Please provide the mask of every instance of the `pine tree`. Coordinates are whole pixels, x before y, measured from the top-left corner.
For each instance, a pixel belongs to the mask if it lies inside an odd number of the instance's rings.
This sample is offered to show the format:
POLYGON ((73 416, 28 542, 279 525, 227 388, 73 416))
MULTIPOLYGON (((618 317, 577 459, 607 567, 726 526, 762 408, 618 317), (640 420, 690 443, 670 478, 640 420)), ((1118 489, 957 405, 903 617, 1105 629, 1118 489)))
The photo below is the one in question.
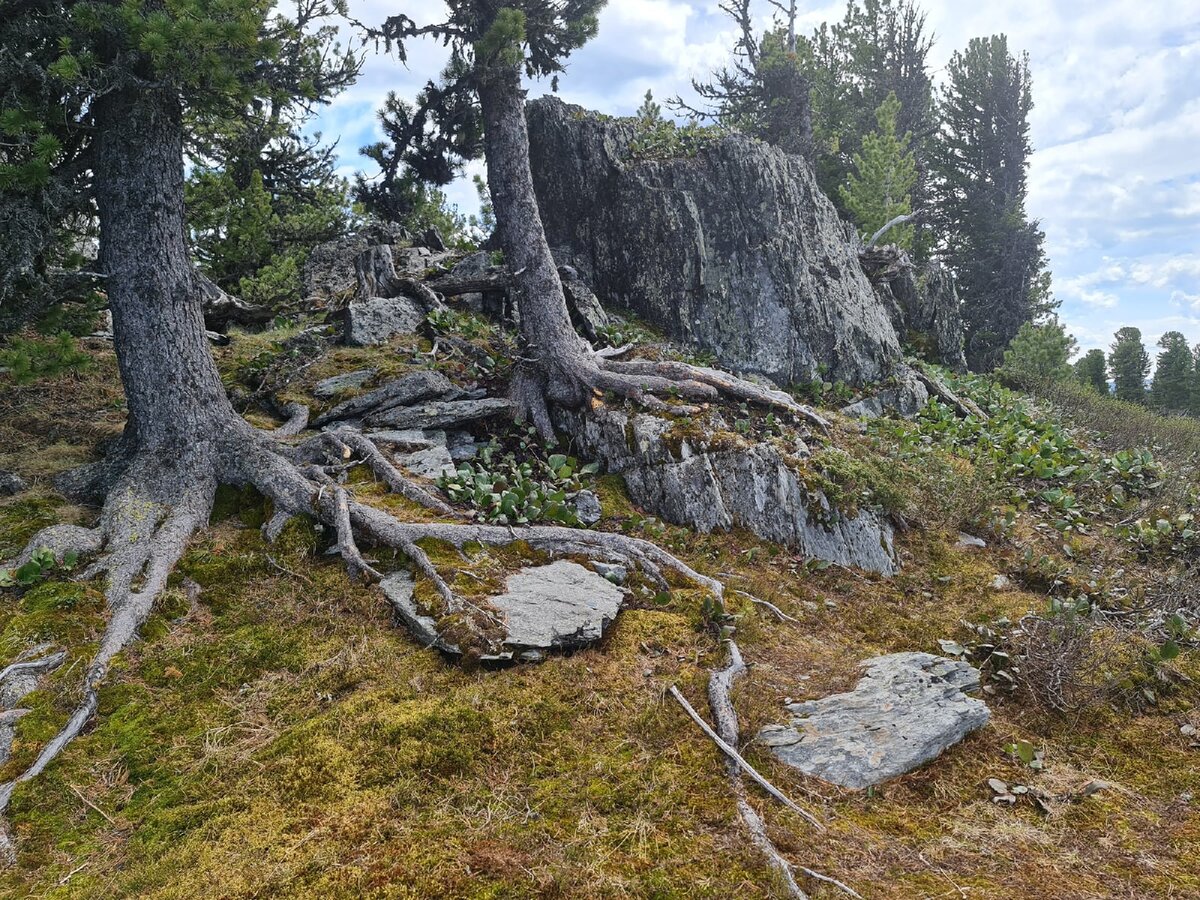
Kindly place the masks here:
MULTIPOLYGON (((914 158, 909 148, 911 133, 897 136, 896 125, 901 104, 894 93, 890 93, 876 111, 877 129, 864 139, 861 153, 855 154, 853 160, 854 170, 839 191, 844 206, 859 229, 869 237, 894 218, 911 212, 911 192, 918 178, 914 158)), ((906 249, 912 248, 913 228, 909 223, 890 229, 887 240, 906 249)))
POLYGON ((1069 360, 1077 348, 1074 337, 1066 333, 1064 325, 1056 319, 1042 324, 1024 323, 1004 353, 1004 363, 997 371, 1005 380, 1022 387, 1034 387, 1045 382, 1064 380, 1072 374, 1069 360))
POLYGON ((642 103, 636 111, 635 116, 643 126, 651 127, 662 122, 663 118, 661 106, 653 99, 652 90, 648 89, 646 92, 642 103))
POLYGON ((946 261, 955 273, 962 302, 968 363, 976 371, 992 370, 1023 323, 1043 318, 1057 306, 1049 292, 1042 235, 1037 222, 1028 220, 1025 209, 1027 173, 1030 153, 1028 116, 1033 104, 1027 54, 1015 59, 1009 52, 1005 36, 972 39, 966 51, 953 54, 940 106, 944 122, 935 157, 937 175, 936 202, 946 261))
POLYGON ((1153 404, 1163 410, 1180 412, 1188 410, 1195 376, 1195 368, 1191 349, 1184 335, 1177 331, 1169 331, 1160 338, 1158 345, 1163 350, 1158 354, 1150 396, 1153 404))
POLYGON ((1107 375, 1107 362, 1103 350, 1094 348, 1089 350, 1080 360, 1075 363, 1074 370, 1077 379, 1083 384, 1092 388, 1102 395, 1108 395, 1110 391, 1107 375))
POLYGON ((1110 371, 1114 382, 1114 392, 1117 399, 1143 404, 1146 400, 1145 384, 1150 370, 1150 357, 1143 344, 1139 328, 1126 326, 1118 330, 1108 358, 1110 371))

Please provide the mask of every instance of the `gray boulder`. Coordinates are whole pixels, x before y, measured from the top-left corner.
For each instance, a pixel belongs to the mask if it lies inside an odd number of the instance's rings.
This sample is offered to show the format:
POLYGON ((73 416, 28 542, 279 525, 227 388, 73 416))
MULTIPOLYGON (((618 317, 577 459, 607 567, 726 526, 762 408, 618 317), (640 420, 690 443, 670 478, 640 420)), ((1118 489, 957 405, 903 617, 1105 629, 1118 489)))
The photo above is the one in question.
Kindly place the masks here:
POLYGON ((742 447, 714 448, 692 439, 672 437, 672 422, 647 413, 631 413, 618 408, 601 407, 586 413, 562 413, 559 425, 575 437, 580 454, 601 461, 608 471, 623 475, 631 499, 641 507, 667 521, 705 532, 744 527, 761 537, 791 546, 806 556, 889 575, 899 570, 891 526, 882 515, 868 509, 851 518, 834 509, 823 494, 809 489, 786 457, 798 455, 803 443, 797 442, 794 454, 766 441, 742 447))
POLYGON ((592 490, 581 490, 574 496, 573 503, 576 514, 582 523, 589 526, 599 521, 602 517, 602 509, 599 498, 592 490))
POLYGON ((923 359, 941 364, 956 371, 967 371, 964 350, 964 325, 961 314, 961 306, 952 273, 940 262, 932 259, 921 268, 915 266, 905 252, 894 246, 885 246, 863 251, 860 257, 881 301, 888 310, 895 328, 903 343, 913 348, 923 359))
POLYGON ((979 672, 966 663, 922 653, 909 652, 879 657, 864 662, 865 674, 853 691, 812 701, 789 704, 786 708, 794 715, 789 725, 764 727, 757 738, 781 761, 817 778, 846 788, 863 789, 902 775, 926 763, 989 721, 990 713, 984 702, 965 695, 979 688, 979 672))
POLYGON ((356 287, 355 258, 369 247, 366 235, 357 234, 344 237, 320 244, 313 248, 302 269, 302 288, 306 298, 335 299, 351 295, 356 287))
POLYGON ((346 308, 343 315, 343 332, 345 343, 351 346, 374 346, 386 343, 394 337, 415 333, 425 319, 426 313, 416 301, 401 296, 397 297, 376 297, 352 301, 346 308))
POLYGON ((609 325, 608 317, 599 300, 573 267, 569 266, 561 266, 558 270, 573 323, 578 331, 590 341, 595 342, 600 339, 602 330, 609 325))
POLYGON ((639 161, 629 149, 636 132, 631 120, 613 120, 545 96, 528 104, 532 175, 547 236, 560 265, 572 265, 600 298, 627 307, 677 340, 711 351, 725 368, 764 375, 781 385, 810 380, 822 370, 826 378, 858 385, 883 380, 900 357, 900 345, 888 314, 866 278, 857 257, 858 238, 819 189, 807 161, 747 137, 733 134, 701 147, 692 157, 639 161))
MULTIPOLYGON (((501 615, 505 632, 500 653, 485 655, 484 660, 539 659, 548 651, 577 649, 599 640, 620 610, 624 597, 623 591, 601 575, 570 561, 557 561, 548 565, 526 568, 506 579, 505 593, 489 599, 488 604, 501 615)), ((381 583, 381 587, 403 622, 422 643, 450 653, 458 654, 460 648, 439 636, 436 620, 418 609, 413 598, 413 579, 406 571, 387 576, 381 583)))
POLYGON ((396 461, 405 468, 415 475, 433 480, 437 479, 444 475, 449 475, 455 473, 455 465, 448 448, 444 445, 434 445, 429 447, 396 456, 396 461))
POLYGON ((929 400, 929 392, 914 370, 904 364, 900 364, 892 377, 885 386, 876 393, 841 409, 842 414, 857 418, 868 419, 876 418, 892 413, 908 418, 916 416, 929 400))

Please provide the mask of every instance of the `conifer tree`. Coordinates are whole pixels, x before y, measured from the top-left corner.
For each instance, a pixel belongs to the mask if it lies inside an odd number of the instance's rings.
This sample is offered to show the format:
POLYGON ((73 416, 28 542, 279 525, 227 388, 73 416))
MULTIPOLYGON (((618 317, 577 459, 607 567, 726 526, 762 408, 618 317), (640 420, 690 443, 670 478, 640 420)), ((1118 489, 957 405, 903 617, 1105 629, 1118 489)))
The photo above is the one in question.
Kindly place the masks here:
POLYGON ((1075 363, 1074 370, 1077 379, 1083 384, 1092 388, 1102 395, 1108 395, 1110 391, 1107 375, 1107 363, 1103 350, 1094 348, 1087 351, 1081 359, 1075 363))
MULTIPOLYGON (((862 151, 853 156, 853 170, 839 192, 844 206, 861 232, 869 237, 894 218, 911 212, 911 192, 917 181, 915 160, 909 147, 911 134, 898 135, 896 130, 900 104, 894 93, 890 93, 876 111, 877 129, 863 139, 862 151)), ((907 250, 912 246, 913 228, 909 223, 891 228, 887 240, 907 250)))
POLYGON ((1076 348, 1076 342, 1073 336, 1066 333, 1065 326, 1056 319, 1042 324, 1024 323, 1004 353, 1004 363, 997 371, 1005 379, 1020 386, 1032 387, 1045 382, 1062 380, 1072 375, 1069 360, 1076 348))
POLYGON ((1027 175, 1030 152, 1028 116, 1033 104, 1027 54, 1017 58, 1010 54, 1004 35, 972 39, 966 50, 953 54, 941 103, 943 126, 935 157, 937 217, 943 238, 943 256, 956 275, 966 333, 966 353, 969 365, 976 371, 992 370, 1023 323, 1038 320, 1055 309, 1045 265, 1042 233, 1036 221, 1029 221, 1025 209, 1027 175))
POLYGON ((652 90, 647 88, 642 103, 636 111, 634 116, 644 125, 654 125, 663 121, 661 106, 654 100, 652 90))
POLYGON ((1126 326, 1116 332, 1114 342, 1111 346, 1108 361, 1114 384, 1114 394, 1118 399, 1137 403, 1144 403, 1146 399, 1146 380, 1150 371, 1150 357, 1143 344, 1141 331, 1137 327, 1126 326))
POLYGON ((1163 350, 1158 354, 1151 391, 1151 399, 1154 405, 1166 411, 1187 411, 1196 374, 1191 349, 1184 335, 1177 331, 1169 331, 1162 336, 1157 345, 1163 350))

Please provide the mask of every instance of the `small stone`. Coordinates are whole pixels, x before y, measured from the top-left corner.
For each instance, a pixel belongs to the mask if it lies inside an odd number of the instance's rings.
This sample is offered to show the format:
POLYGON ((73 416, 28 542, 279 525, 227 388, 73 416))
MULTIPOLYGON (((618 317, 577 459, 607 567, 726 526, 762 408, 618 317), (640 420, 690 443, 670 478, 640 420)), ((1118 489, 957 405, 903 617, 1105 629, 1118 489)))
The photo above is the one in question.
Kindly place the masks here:
POLYGON ((1081 790, 1082 797, 1089 797, 1099 792, 1112 789, 1112 785, 1106 781, 1095 779, 1086 783, 1081 790))
POLYGON ((619 585, 624 583, 628 576, 627 570, 625 566, 617 564, 613 564, 596 561, 591 564, 593 569, 599 574, 611 582, 619 585))
POLYGON ((1197 734, 1197 729, 1189 723, 1180 727, 1179 731, 1182 736, 1191 736, 1197 734))
POLYGON ((955 546, 961 549, 982 549, 987 547, 987 543, 982 539, 960 531, 955 546))
POLYGON ((424 449, 405 454, 399 454, 395 457, 397 462, 412 473, 421 477, 435 480, 445 475, 452 475, 456 472, 455 464, 448 449, 443 445, 435 445, 424 449))
POLYGON ((994 793, 999 794, 1004 794, 1009 792, 1008 785, 1004 781, 994 778, 990 778, 987 783, 994 793))
POLYGON ((574 502, 575 512, 582 524, 592 526, 602 518, 602 509, 598 496, 590 490, 581 490, 575 495, 574 502))
POLYGON ((999 591, 1005 591, 1011 589, 1013 585, 1010 579, 1006 576, 1002 574, 998 574, 991 580, 991 589, 999 591))
POLYGON ((0 496, 11 496, 28 490, 28 485, 22 478, 14 473, 8 471, 0 470, 0 496))
POLYGON ((440 252, 448 249, 440 232, 435 226, 430 226, 424 233, 422 237, 424 245, 431 250, 440 252))
POLYGON ((623 592, 598 574, 570 561, 558 561, 548 565, 527 568, 508 578, 504 594, 489 599, 490 605, 504 614, 507 633, 504 644, 516 647, 547 649, 574 649, 600 639, 604 630, 616 617, 624 598, 623 592))
POLYGON ((376 374, 376 369, 363 369, 326 378, 316 384, 313 389, 313 396, 318 399, 327 400, 332 399, 349 391, 360 388, 376 374))
POLYGON ((404 429, 402 430, 387 430, 368 432, 366 436, 377 444, 385 444, 393 446, 403 451, 409 452, 447 445, 447 437, 445 432, 436 430, 427 431, 420 429, 404 429))

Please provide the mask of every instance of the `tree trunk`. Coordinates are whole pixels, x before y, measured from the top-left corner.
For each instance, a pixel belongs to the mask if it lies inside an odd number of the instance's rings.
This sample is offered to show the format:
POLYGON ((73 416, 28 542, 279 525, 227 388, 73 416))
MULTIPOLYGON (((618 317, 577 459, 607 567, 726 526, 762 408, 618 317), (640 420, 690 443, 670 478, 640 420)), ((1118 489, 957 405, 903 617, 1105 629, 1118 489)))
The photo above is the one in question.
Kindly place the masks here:
POLYGON ((101 232, 100 253, 113 320, 114 344, 128 407, 126 446, 129 450, 174 454, 213 438, 212 424, 237 418, 227 398, 207 344, 200 299, 186 242, 183 198, 182 113, 178 100, 165 92, 123 90, 104 96, 96 102, 95 116, 97 131, 95 185, 101 232))
POLYGON ((519 70, 515 67, 489 68, 480 72, 478 89, 485 127, 484 151, 499 243, 513 278, 519 306, 521 334, 527 353, 537 360, 547 399, 566 406, 575 406, 583 401, 579 374, 587 365, 583 346, 571 322, 563 287, 547 242, 533 185, 529 162, 529 142, 519 70))

